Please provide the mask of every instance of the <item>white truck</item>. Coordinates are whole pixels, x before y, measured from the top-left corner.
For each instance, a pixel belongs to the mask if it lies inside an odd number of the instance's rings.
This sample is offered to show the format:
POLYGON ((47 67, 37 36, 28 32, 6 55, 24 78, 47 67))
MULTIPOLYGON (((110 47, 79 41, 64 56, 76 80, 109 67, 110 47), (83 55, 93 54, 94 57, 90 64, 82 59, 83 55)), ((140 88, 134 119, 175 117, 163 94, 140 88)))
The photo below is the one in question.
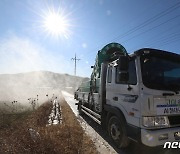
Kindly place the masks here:
POLYGON ((124 47, 117 43, 110 43, 100 50, 97 55, 95 65, 92 67, 93 69, 90 81, 83 83, 79 87, 77 92, 76 90, 76 98, 79 100, 77 104, 78 108, 80 114, 84 113, 86 114, 97 122, 102 125, 103 128, 107 130, 109 135, 117 146, 120 148, 124 148, 128 146, 130 140, 133 140, 142 143, 147 146, 152 147, 162 145, 168 141, 180 141, 180 55, 174 53, 156 49, 146 48, 141 49, 129 55, 124 47))

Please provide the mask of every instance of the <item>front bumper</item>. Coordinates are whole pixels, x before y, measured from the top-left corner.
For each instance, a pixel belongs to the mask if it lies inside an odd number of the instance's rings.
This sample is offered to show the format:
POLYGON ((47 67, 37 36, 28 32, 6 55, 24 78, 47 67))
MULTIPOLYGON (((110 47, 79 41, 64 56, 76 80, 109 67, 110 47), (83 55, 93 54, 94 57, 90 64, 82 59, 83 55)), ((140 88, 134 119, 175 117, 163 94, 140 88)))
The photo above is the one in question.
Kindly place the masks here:
POLYGON ((141 141, 144 145, 152 147, 163 145, 165 144, 163 143, 170 141, 168 142, 179 141, 180 143, 180 139, 175 138, 174 134, 177 132, 180 132, 180 127, 176 127, 174 128, 166 128, 162 129, 154 130, 141 129, 141 141), (166 139, 159 139, 161 135, 165 135, 164 134, 168 136, 168 138, 166 139))

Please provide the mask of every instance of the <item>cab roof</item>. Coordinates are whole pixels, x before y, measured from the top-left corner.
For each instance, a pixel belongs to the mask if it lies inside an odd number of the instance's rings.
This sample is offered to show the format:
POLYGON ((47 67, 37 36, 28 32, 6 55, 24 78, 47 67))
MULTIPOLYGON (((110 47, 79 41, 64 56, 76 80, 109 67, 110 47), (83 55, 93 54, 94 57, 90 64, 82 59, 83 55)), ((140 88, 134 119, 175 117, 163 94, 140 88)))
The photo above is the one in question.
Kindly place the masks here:
POLYGON ((151 55, 149 56, 153 55, 158 57, 162 57, 166 58, 165 57, 169 58, 169 57, 180 60, 180 54, 175 53, 168 51, 161 50, 157 49, 149 48, 143 48, 141 49, 140 49, 136 51, 131 55, 130 55, 131 57, 138 56, 151 55))

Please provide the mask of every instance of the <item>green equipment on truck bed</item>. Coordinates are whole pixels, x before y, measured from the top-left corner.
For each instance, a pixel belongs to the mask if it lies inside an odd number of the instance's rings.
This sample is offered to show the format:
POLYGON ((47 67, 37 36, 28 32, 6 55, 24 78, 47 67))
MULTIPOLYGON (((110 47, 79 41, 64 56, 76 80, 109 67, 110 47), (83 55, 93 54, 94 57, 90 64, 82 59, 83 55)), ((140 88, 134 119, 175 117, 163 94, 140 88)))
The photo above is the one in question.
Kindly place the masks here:
POLYGON ((101 68, 101 64, 105 62, 109 62, 108 63, 113 61, 117 59, 121 55, 128 55, 127 51, 126 50, 121 44, 117 43, 109 43, 100 50, 98 52, 95 60, 95 64, 96 65, 92 66, 93 70, 91 76, 91 81, 90 81, 93 93, 94 92, 98 92, 99 90, 99 83, 101 68))

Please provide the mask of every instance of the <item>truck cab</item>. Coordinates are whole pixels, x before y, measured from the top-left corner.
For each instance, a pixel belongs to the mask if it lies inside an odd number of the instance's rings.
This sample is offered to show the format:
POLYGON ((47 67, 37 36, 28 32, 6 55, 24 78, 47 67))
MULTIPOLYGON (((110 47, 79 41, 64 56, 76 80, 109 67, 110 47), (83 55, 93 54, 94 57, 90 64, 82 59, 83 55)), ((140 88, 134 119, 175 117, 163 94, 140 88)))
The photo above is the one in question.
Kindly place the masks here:
MULTIPOLYGON (((144 144, 148 146, 154 146, 163 145, 167 141, 174 141, 180 139, 180 55, 172 53, 155 49, 145 48, 135 52, 129 56, 128 60, 125 65, 124 62, 120 62, 121 58, 108 64, 107 68, 106 87, 106 102, 107 108, 115 108, 121 112, 123 116, 126 123, 127 131, 127 136, 132 139, 141 141, 144 144), (129 67, 122 67, 119 65, 124 65, 129 67)), ((118 128, 114 128, 114 136, 111 134, 115 139, 118 133, 118 128)))

